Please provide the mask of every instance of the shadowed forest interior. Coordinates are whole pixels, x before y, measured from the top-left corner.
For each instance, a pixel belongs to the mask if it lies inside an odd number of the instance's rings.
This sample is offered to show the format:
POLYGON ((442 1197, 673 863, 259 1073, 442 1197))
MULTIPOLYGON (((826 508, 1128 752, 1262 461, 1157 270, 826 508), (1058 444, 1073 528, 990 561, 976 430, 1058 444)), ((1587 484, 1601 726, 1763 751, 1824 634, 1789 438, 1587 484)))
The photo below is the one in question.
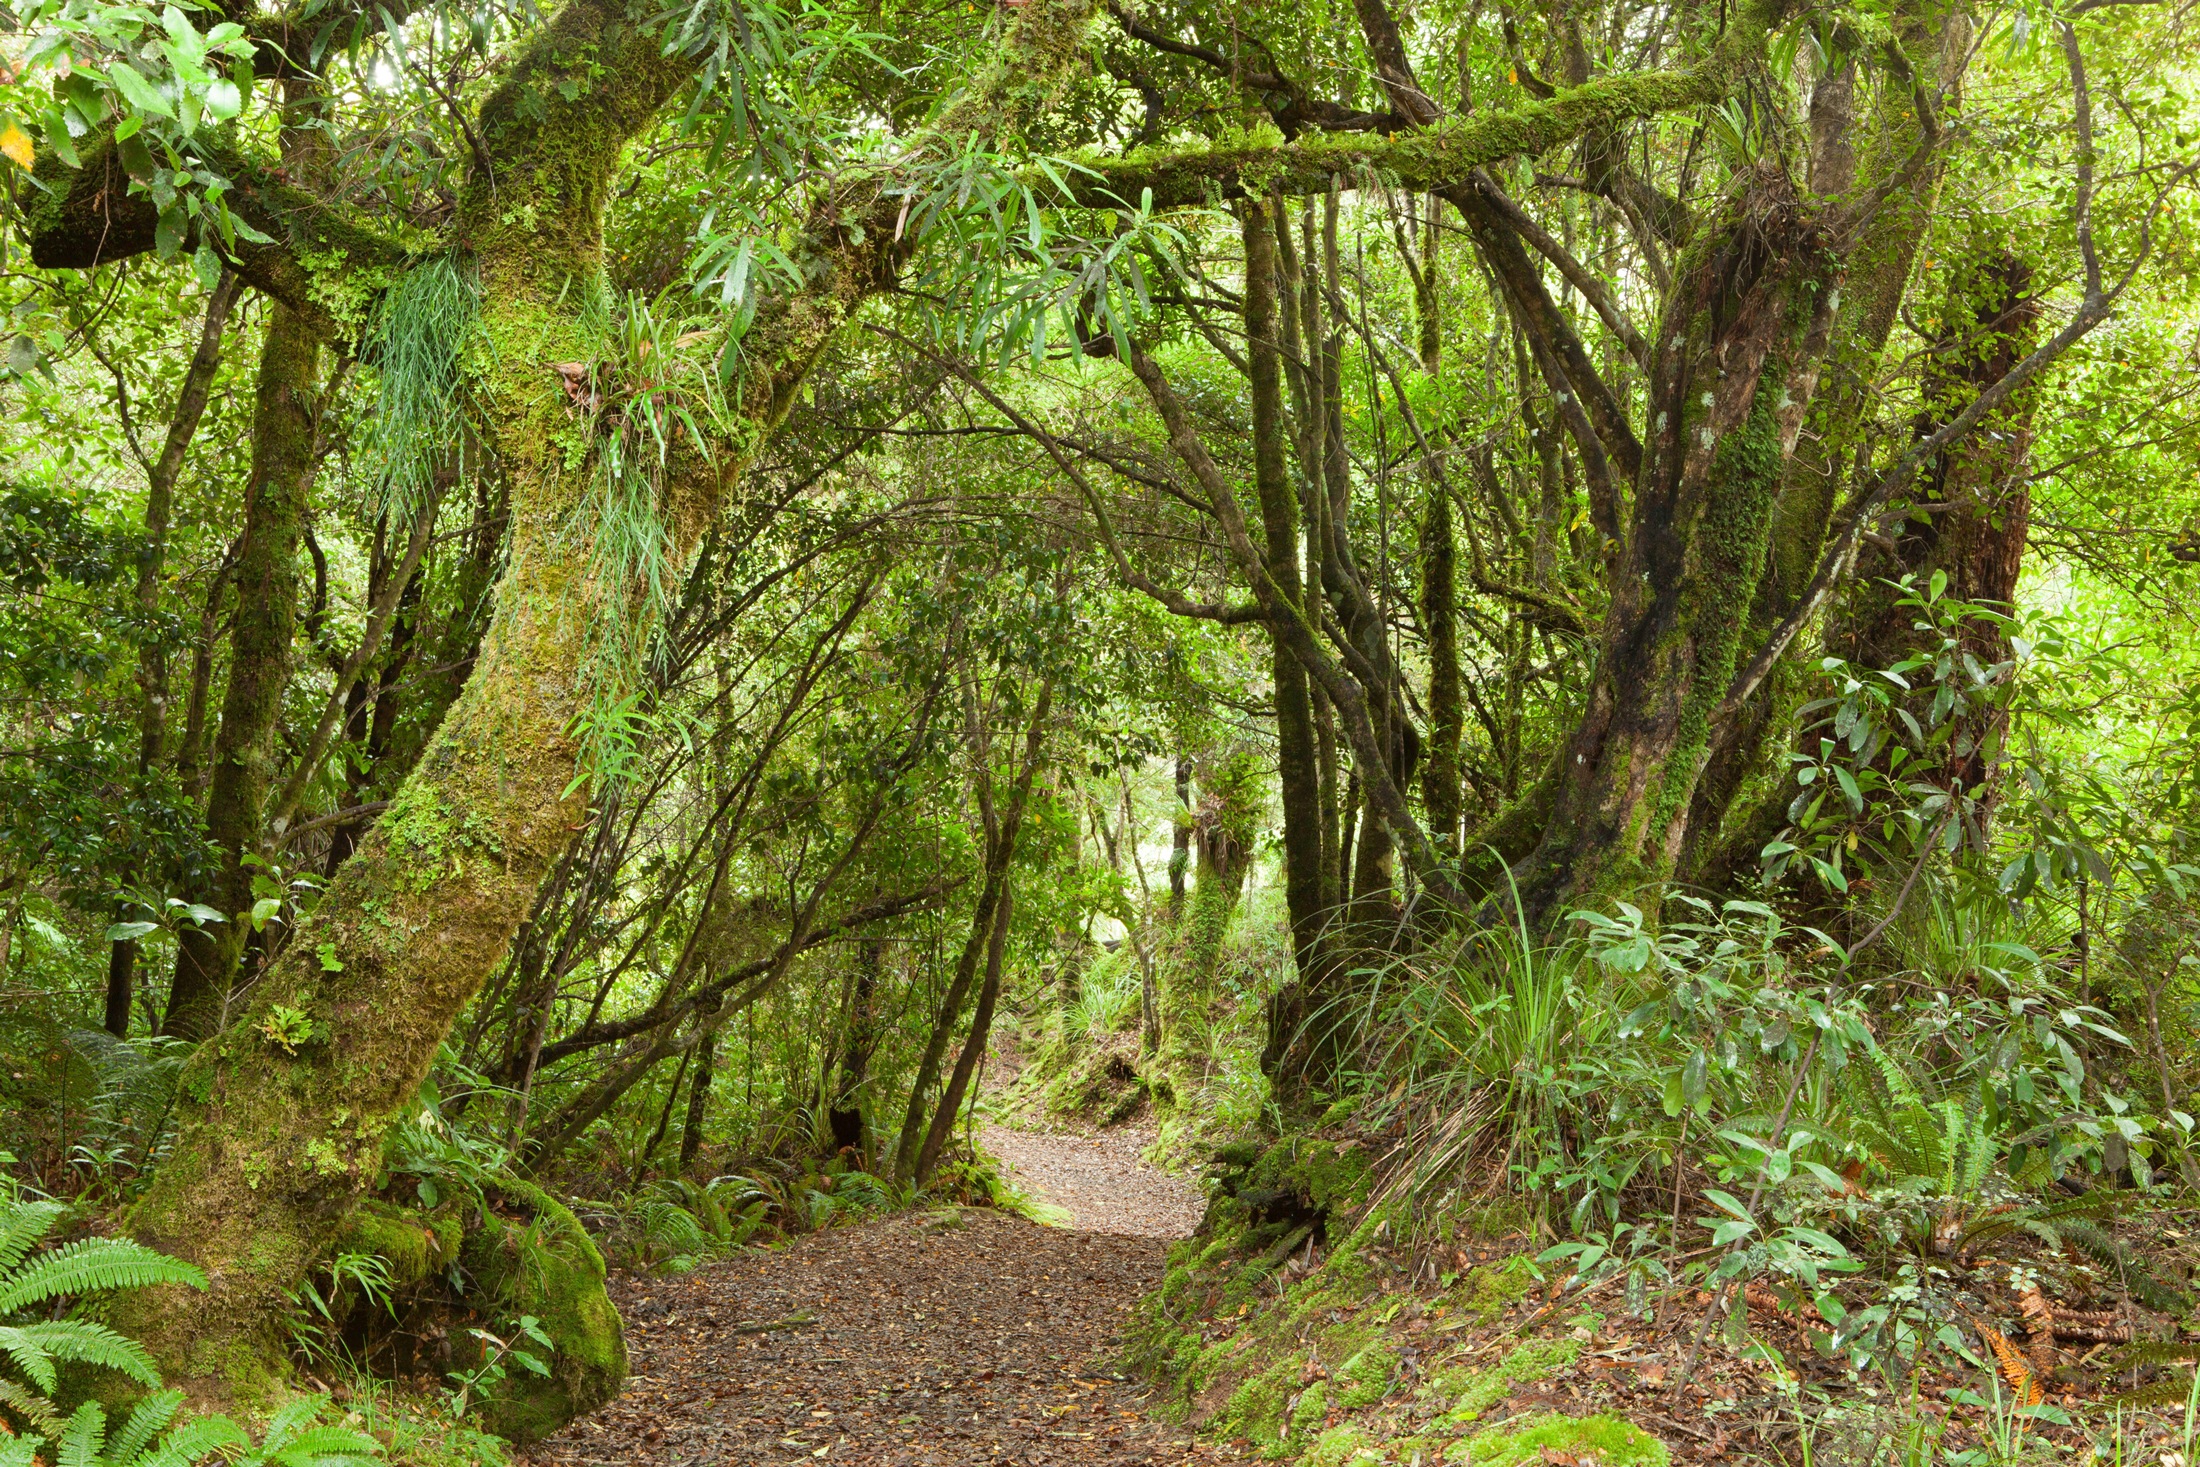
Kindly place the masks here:
POLYGON ((162 0, 7 0, 0 23, 0 1343, 0 1464, 164 1464, 1291 1461, 1658 1467, 1676 1461, 1967 1467, 2200 1461, 2200 622, 2200 126, 2193 8, 2164 0, 1358 0, 1291 6, 1200 0, 162 0))

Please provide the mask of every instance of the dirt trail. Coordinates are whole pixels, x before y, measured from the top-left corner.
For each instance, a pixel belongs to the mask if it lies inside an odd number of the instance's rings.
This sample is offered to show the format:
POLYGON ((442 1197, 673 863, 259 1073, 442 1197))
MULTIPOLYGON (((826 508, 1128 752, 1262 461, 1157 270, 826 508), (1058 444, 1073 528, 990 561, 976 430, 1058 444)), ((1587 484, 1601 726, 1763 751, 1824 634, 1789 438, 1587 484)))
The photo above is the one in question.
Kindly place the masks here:
POLYGON ((975 1467, 979 1464, 1174 1464, 1233 1460, 1146 1416, 1146 1386, 1117 1376, 1111 1361, 1132 1306, 1160 1280, 1167 1238, 1186 1234, 1197 1216, 1196 1194, 1136 1161, 1134 1142, 989 1131, 986 1144, 1014 1161, 1018 1185, 1111 1232, 1042 1227, 1010 1215, 970 1209, 906 1216, 815 1234, 682 1277, 616 1279, 612 1289, 628 1324, 633 1374, 619 1399, 531 1451, 537 1467, 637 1463, 677 1467, 735 1467, 803 1459, 915 1467, 975 1467))
POLYGON ((1147 1164, 1140 1155, 1155 1137, 1151 1129, 1123 1127, 1095 1133, 1023 1131, 990 1124, 983 1133, 984 1150, 1003 1160, 1009 1179, 1022 1191, 1070 1211, 1075 1229, 1172 1240, 1186 1237, 1195 1229, 1205 1206, 1198 1189, 1147 1164))

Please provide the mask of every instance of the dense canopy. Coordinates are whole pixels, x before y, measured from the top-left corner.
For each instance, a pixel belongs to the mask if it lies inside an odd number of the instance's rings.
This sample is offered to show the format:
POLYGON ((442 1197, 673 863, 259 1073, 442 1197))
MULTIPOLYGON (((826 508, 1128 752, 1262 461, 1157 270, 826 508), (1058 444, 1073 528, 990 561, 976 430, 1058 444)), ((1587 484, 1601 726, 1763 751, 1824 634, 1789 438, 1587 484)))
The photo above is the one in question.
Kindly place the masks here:
MULTIPOLYGON (((1695 1344, 1770 1281, 1854 1373, 1992 1353, 1819 1285, 1882 1248, 2084 1192, 2131 1191, 2130 1227, 2196 1184, 2193 779, 2200 745, 2200 120, 2190 6, 2101 0, 2045 8, 1924 0, 1361 0, 1333 3, 494 0, 10 0, 0 83, 9 343, 0 382, 0 1194, 198 1269, 126 1281, 97 1314, 199 1409, 263 1415, 329 1363, 407 1378, 422 1318, 483 1321, 458 1408, 523 1441, 606 1399, 625 1368, 597 1251, 641 1267, 996 1183, 957 1133, 978 1108, 1154 1115, 1177 1166, 1353 1133, 1386 1158, 1349 1204, 1291 1172, 1323 1248, 1378 1226, 1449 1245, 1468 1210, 1516 1198, 1525 1258, 1704 1290, 1695 1344), (535 1397, 498 1365, 524 1315, 550 1365, 535 1397), (1825 1220, 1860 1197, 1922 1225, 1825 1220)), ((1882 1257, 1863 1273, 1944 1320, 1965 1311, 1882 1257)), ((1305 1237, 1250 1203, 1243 1257, 1305 1237)), ((1224 1434, 1287 1442, 1239 1405, 1224 1434)))

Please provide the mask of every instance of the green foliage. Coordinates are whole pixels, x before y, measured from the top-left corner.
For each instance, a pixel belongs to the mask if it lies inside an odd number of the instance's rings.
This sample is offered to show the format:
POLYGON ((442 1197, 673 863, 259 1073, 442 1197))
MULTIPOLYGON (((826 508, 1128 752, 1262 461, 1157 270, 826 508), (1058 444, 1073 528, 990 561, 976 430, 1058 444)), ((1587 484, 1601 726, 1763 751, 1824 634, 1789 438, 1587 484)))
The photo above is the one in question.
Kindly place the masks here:
POLYGON ((41 1396, 50 1397, 57 1387, 57 1365, 74 1363, 116 1371, 144 1385, 158 1385, 160 1376, 143 1347, 101 1324, 79 1319, 28 1318, 53 1301, 160 1285, 206 1287, 201 1270, 124 1239, 88 1238, 39 1251, 39 1246, 68 1211, 58 1203, 22 1200, 0 1191, 0 1348, 19 1377, 41 1396))
POLYGON ((368 333, 364 356, 377 372, 378 395, 370 442, 376 461, 379 508, 392 524, 407 524, 427 503, 438 473, 459 451, 459 431, 465 415, 464 367, 476 346, 480 291, 461 261, 445 253, 415 263, 382 298, 368 333))

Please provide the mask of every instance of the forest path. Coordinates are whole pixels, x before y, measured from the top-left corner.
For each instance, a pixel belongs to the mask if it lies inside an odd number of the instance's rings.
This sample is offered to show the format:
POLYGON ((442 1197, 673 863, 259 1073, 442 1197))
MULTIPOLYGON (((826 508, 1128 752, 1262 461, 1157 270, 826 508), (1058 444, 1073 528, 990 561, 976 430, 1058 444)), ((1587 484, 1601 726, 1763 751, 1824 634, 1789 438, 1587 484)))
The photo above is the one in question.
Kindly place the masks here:
POLYGON ((627 1324, 633 1374, 619 1399, 531 1450, 537 1467, 638 1463, 675 1467, 736 1467, 807 1459, 897 1467, 1202 1463, 1237 1459, 1147 1415, 1148 1387, 1119 1375, 1112 1361, 1137 1299, 1160 1282, 1168 1239, 1186 1235, 1198 1217, 1197 1193, 1139 1161, 1140 1136, 1016 1132, 991 1127, 984 1144, 1012 1165, 1018 1186, 1074 1213, 1084 1228, 1048 1228, 996 1211, 951 1208, 829 1230, 680 1277, 619 1276, 611 1287, 627 1324))
POLYGON ((1137 1298, 1160 1281, 1163 1241, 1050 1228, 990 1210, 950 1209, 806 1235, 785 1246, 673 1278, 622 1277, 612 1287, 627 1324, 633 1371, 620 1398, 531 1451, 537 1467, 643 1463, 672 1467, 738 1467, 803 1459, 910 1467, 976 1467, 980 1464, 1173 1464, 1217 1460, 1144 1412, 1145 1386, 1119 1377, 1110 1361, 1137 1298))
POLYGON ((984 1150, 1004 1162, 1009 1179, 1022 1192, 1069 1211, 1074 1229, 1173 1240, 1189 1236, 1200 1220, 1206 1202, 1197 1188, 1148 1164, 1141 1155, 1156 1137, 1152 1128, 1124 1126, 1096 1132, 1022 1130, 988 1124, 981 1137, 984 1150))

